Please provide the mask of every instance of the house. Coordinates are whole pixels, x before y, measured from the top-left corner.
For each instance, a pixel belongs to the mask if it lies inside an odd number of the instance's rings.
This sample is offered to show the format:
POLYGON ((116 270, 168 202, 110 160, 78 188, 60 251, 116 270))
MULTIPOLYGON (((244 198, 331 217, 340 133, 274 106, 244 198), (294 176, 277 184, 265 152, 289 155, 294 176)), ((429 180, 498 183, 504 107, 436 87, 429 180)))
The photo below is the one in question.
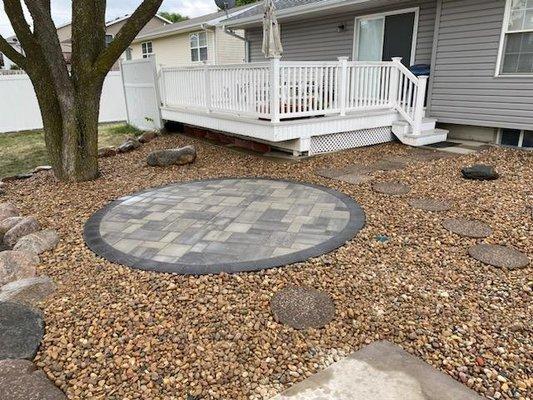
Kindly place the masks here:
MULTIPOLYGON (((62 48, 63 54, 68 63, 70 63, 72 48, 72 42, 71 38, 72 26, 70 22, 57 27, 57 34, 62 48)), ((106 43, 110 43, 114 37, 124 25, 129 17, 129 15, 125 15, 107 22, 106 23, 106 43)), ((164 26, 172 23, 158 14, 149 21, 141 31, 140 34, 141 35, 148 31, 164 26)), ((12 36, 7 39, 19 52, 23 51, 16 37, 12 36)), ((4 55, 4 69, 10 69, 12 62, 4 55)), ((123 59, 127 58, 128 50, 121 58, 123 59)))
MULTIPOLYGON (((402 62, 406 68, 418 63, 431 66, 428 87, 426 115, 439 121, 439 126, 450 131, 450 137, 490 142, 525 147, 533 147, 533 0, 420 0, 416 1, 368 0, 276 0, 284 50, 283 60, 298 62, 334 61, 339 57, 347 57, 351 60, 364 62, 389 61, 394 57, 402 57, 402 62)), ((260 5, 222 22, 226 29, 244 29, 249 50, 249 61, 253 63, 266 61, 261 51, 263 10, 260 5)))
MULTIPOLYGON (((16 64, 12 62, 9 58, 1 53, 0 54, 0 70, 4 69, 5 70, 10 70, 15 69, 17 68, 16 64)), ((22 54, 24 53, 22 48, 16 37, 13 36, 6 39, 6 41, 18 52, 22 54)))
POLYGON ((222 11, 164 26, 143 33, 137 36, 131 47, 132 58, 137 59, 151 57, 155 57, 157 64, 169 67, 195 65, 207 63, 212 64, 232 64, 243 63, 246 57, 245 50, 245 43, 242 31, 227 33, 222 26, 216 26, 220 21, 229 17, 236 16, 248 10, 250 6, 233 8, 229 13, 222 11))

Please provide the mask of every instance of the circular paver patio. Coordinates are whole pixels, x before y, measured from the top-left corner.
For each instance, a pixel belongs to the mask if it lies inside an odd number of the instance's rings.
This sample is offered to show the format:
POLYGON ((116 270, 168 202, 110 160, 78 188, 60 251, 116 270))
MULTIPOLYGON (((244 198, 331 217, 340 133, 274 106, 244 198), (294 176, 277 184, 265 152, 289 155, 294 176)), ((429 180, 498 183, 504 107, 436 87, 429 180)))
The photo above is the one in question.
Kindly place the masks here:
POLYGON ((145 270, 185 274, 207 274, 211 273, 252 271, 295 263, 332 251, 354 237, 364 224, 364 212, 356 202, 346 195, 324 187, 285 181, 262 179, 222 179, 184 183, 149 190, 116 200, 92 216, 86 224, 84 234, 87 245, 97 254, 109 261, 145 270))

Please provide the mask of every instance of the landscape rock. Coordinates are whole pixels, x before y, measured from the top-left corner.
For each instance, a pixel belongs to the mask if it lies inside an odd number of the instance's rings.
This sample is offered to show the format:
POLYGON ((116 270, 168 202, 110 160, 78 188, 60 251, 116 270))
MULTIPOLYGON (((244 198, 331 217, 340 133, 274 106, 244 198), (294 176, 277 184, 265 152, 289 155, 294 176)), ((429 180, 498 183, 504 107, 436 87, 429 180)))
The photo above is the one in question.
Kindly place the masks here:
POLYGON ((461 170, 462 174, 465 179, 476 180, 494 180, 499 178, 499 175, 492 166, 481 164, 477 164, 470 167, 466 167, 461 170))
POLYGON ((24 217, 9 217, 0 222, 0 242, 2 242, 3 238, 6 233, 24 219, 22 218, 24 217))
POLYGON ((115 147, 102 147, 104 148, 100 148, 98 152, 98 157, 100 158, 104 158, 111 157, 116 155, 118 151, 117 150, 115 147))
POLYGON ((4 360, 0 362, 0 399, 5 400, 65 400, 66 396, 48 379, 44 372, 38 369, 32 362, 25 360, 4 360))
POLYGON ((17 208, 13 205, 10 203, 0 203, 0 222, 8 218, 13 217, 19 216, 19 212, 17 208))
POLYGON ((14 250, 31 252, 39 255, 44 252, 54 249, 58 244, 60 239, 57 231, 53 230, 43 230, 25 236, 19 239, 13 248, 14 250))
POLYGON ((34 358, 39 347, 44 334, 44 321, 41 313, 37 310, 26 305, 12 302, 2 302, 0 305, 0 360, 11 359, 26 359, 30 360, 34 358))
POLYGON ((120 153, 124 153, 132 151, 140 147, 142 145, 141 144, 138 139, 133 138, 131 138, 127 140, 117 148, 117 152, 120 153))
POLYGON ((34 175, 36 173, 47 171, 53 170, 52 169, 52 167, 47 165, 42 165, 44 166, 39 166, 34 169, 33 171, 34 175))
POLYGON ((147 161, 148 166, 156 166, 163 167, 173 165, 183 165, 193 163, 196 159, 197 155, 196 150, 194 146, 188 146, 181 148, 177 149, 173 149, 161 150, 153 152, 148 156, 147 161))
POLYGON ((472 247, 469 250, 470 256, 483 263, 499 268, 506 268, 512 270, 526 267, 529 263, 529 257, 525 254, 513 248, 506 246, 486 244, 482 243, 472 247))
POLYGON ((138 138, 139 142, 145 144, 143 143, 147 143, 153 140, 157 137, 157 132, 151 131, 146 131, 138 138))
POLYGON ((23 279, 9 283, 0 288, 0 302, 5 302, 7 301, 21 303, 29 305, 34 305, 44 299, 55 291, 55 284, 53 280, 46 276, 42 276, 38 277, 23 279))
POLYGON ((33 217, 25 217, 20 221, 15 226, 5 233, 3 241, 7 246, 13 247, 18 241, 21 237, 28 235, 37 231, 40 229, 40 225, 38 221, 33 217))
POLYGON ((38 256, 32 253, 17 251, 4 251, 0 253, 0 285, 2 286, 10 282, 33 277, 35 276, 35 266, 39 264, 40 261, 38 256))

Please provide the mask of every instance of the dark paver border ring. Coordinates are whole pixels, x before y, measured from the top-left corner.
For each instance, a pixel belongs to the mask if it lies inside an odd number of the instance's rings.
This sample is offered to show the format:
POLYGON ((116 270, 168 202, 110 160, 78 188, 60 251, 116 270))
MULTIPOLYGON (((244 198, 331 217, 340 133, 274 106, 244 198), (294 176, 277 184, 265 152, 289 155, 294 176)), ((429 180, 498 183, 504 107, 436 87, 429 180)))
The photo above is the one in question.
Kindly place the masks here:
POLYGON ((353 238, 365 225, 365 213, 361 206, 353 199, 347 195, 324 186, 302 182, 264 177, 224 177, 210 179, 179 182, 143 190, 130 195, 126 195, 119 199, 111 202, 91 216, 85 225, 83 234, 86 245, 99 256, 111 262, 141 270, 188 275, 199 275, 225 273, 249 272, 284 266, 304 261, 330 252, 340 247, 353 238), (305 186, 326 192, 340 200, 346 207, 350 217, 346 227, 335 236, 319 244, 306 249, 280 256, 257 260, 204 265, 162 262, 138 257, 120 251, 105 242, 100 233, 100 224, 107 213, 112 209, 123 202, 125 197, 138 195, 168 187, 203 182, 229 180, 257 180, 276 181, 305 186))

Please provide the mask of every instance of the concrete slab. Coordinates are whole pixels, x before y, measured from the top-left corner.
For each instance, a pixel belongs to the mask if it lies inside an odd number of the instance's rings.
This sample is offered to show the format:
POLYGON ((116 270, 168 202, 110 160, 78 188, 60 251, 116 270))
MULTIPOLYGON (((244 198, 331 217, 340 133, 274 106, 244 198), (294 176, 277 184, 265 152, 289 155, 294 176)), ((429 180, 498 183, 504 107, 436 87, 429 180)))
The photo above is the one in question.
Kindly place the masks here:
POLYGON ((273 398, 271 400, 483 400, 478 394, 395 345, 385 341, 380 341, 372 344, 338 362, 273 398))

